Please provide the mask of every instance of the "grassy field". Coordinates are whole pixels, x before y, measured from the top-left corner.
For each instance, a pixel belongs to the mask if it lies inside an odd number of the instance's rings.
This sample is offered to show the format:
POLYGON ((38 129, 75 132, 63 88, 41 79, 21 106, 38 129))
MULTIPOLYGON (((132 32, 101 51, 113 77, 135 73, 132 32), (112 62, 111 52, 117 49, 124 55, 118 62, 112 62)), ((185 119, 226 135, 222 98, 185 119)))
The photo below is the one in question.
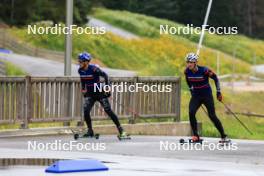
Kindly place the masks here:
MULTIPOLYGON (((81 35, 73 34, 73 57, 76 58, 77 54, 83 51, 90 51, 96 59, 101 61, 106 67, 139 71, 138 72, 142 75, 180 75, 185 67, 185 62, 184 58, 187 52, 195 50, 196 45, 187 39, 181 37, 163 36, 156 38, 144 38, 136 40, 127 40, 114 35, 110 33, 103 35, 81 35)), ((10 33, 15 36, 20 40, 39 47, 47 48, 53 50, 64 50, 64 36, 51 34, 49 35, 31 35, 27 34, 27 29, 10 28, 10 33)), ((233 63, 236 65, 236 71, 239 73, 250 73, 250 64, 247 63, 239 59, 232 60, 231 56, 224 53, 220 52, 221 62, 221 74, 227 74, 231 72, 233 63)), ((201 54, 202 59, 200 60, 200 64, 205 64, 215 70, 216 68, 216 52, 211 49, 206 49, 201 54)))
MULTIPOLYGON (((116 11, 105 9, 100 8, 96 8, 94 11, 93 16, 97 18, 105 21, 111 24, 125 29, 131 32, 143 37, 158 38, 160 37, 159 30, 161 25, 167 25, 170 27, 183 27, 183 25, 178 23, 167 20, 129 12, 125 11, 116 11)), ((258 64, 264 63, 264 41, 252 39, 241 35, 214 35, 206 33, 203 44, 208 47, 216 49, 225 53, 233 55, 235 49, 237 57, 249 63, 252 63, 254 54, 256 56, 258 64)), ((199 39, 199 35, 195 34, 191 34, 187 35, 182 33, 173 36, 176 38, 184 38, 192 42, 198 43, 199 39)))
MULTIPOLYGON (((73 59, 78 53, 86 50, 92 53, 95 58, 101 62, 105 66, 112 68, 117 68, 137 71, 142 75, 180 75, 185 65, 184 60, 186 53, 196 50, 196 43, 199 38, 197 35, 183 36, 159 35, 159 24, 167 24, 171 26, 180 26, 182 25, 169 21, 123 11, 114 11, 103 9, 95 9, 94 16, 110 23, 126 29, 141 36, 141 39, 129 40, 124 39, 109 33, 105 35, 73 35, 73 59)), ((236 72, 241 73, 250 73, 250 66, 249 62, 251 58, 246 52, 255 52, 255 42, 251 39, 241 36, 234 36, 239 38, 212 36, 205 37, 205 46, 206 42, 213 43, 207 46, 221 50, 219 54, 221 63, 221 74, 225 74, 230 73, 232 69, 232 65, 236 65, 236 72), (241 41, 247 49, 243 48, 241 57, 233 60, 231 55, 226 53, 232 53, 223 48, 232 49, 237 40, 242 47, 241 41), (221 44, 219 48, 212 45, 221 44), (254 45, 251 50, 248 44, 254 45), (223 40, 230 42, 219 42, 223 40)), ((39 47, 62 51, 64 50, 64 36, 51 34, 49 35, 31 35, 27 34, 27 29, 23 29, 12 28, 9 32, 20 40, 39 47)), ((216 60, 217 50, 204 47, 200 56, 200 65, 206 64, 216 71, 216 60)), ((262 51, 263 42, 259 41, 258 50, 262 56, 262 51)), ((239 46, 236 54, 241 54, 239 46)), ((261 62, 261 59, 257 58, 258 62, 261 62)))
POLYGON ((7 61, 2 61, 5 63, 6 75, 9 76, 22 76, 26 75, 26 72, 20 68, 13 64, 7 61))

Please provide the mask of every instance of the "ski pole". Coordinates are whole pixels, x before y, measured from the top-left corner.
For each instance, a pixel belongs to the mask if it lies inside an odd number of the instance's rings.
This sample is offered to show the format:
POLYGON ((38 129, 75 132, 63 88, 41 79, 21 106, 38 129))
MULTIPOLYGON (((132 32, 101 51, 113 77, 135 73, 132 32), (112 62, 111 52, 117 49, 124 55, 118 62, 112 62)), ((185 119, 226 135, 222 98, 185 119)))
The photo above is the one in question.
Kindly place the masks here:
POLYGON ((114 100, 114 98, 110 97, 111 101, 112 99, 113 101, 114 102, 121 106, 125 109, 126 109, 134 115, 139 116, 139 113, 132 109, 133 108, 127 107, 123 104, 118 101, 119 100, 114 100))
POLYGON ((253 134, 249 129, 237 116, 223 101, 220 101, 224 106, 237 120, 251 135, 253 134))

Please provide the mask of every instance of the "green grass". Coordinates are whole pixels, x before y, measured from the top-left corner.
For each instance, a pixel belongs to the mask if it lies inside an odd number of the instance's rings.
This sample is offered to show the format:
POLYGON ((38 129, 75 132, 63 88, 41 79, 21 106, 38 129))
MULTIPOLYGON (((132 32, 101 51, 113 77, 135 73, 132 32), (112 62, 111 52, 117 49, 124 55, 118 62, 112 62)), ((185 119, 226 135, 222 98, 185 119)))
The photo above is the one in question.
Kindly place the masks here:
MULTIPOLYGON (((180 25, 169 21, 123 11, 114 11, 102 9, 95 9, 94 16, 115 25, 118 25, 139 35, 142 36, 140 39, 128 40, 121 38, 110 33, 103 35, 73 35, 73 58, 76 58, 77 54, 83 51, 91 52, 93 56, 107 67, 114 68, 132 70, 138 71, 140 75, 168 75, 172 76, 181 74, 185 66, 184 58, 186 53, 196 50, 196 44, 192 42, 198 40, 199 36, 190 36, 185 38, 181 36, 161 35, 160 37, 158 28, 159 24, 180 25)), ((22 29, 12 28, 9 32, 19 40, 38 47, 62 51, 64 50, 64 36, 51 34, 49 35, 32 35, 27 34, 27 29, 23 28, 22 29)), ((230 73, 232 69, 232 65, 236 65, 236 73, 250 73, 250 65, 241 58, 236 58, 233 63, 232 56, 220 51, 221 70, 221 74, 226 74, 230 73)), ((200 64, 209 66, 214 70, 216 70, 216 51, 212 49, 205 47, 200 56, 200 64)))
POLYGON ((6 75, 9 76, 22 76, 26 75, 26 72, 17 66, 7 61, 2 61, 5 63, 6 75))
MULTIPOLYGON (((120 27, 138 35, 143 37, 160 38, 159 31, 160 25, 165 25, 179 27, 183 27, 183 25, 181 24, 164 19, 161 19, 149 16, 133 13, 125 11, 116 11, 100 8, 96 8, 94 11, 93 16, 97 18, 105 21, 115 26, 120 27)), ((252 59, 255 53, 256 55, 258 64, 264 63, 264 41, 252 39, 241 35, 214 35, 206 33, 203 44, 208 47, 213 48, 228 54, 233 55, 235 48, 237 57, 249 63, 252 63, 252 59)), ((193 42, 198 43, 199 39, 199 35, 194 34, 192 35, 179 34, 181 35, 174 35, 175 38, 185 38, 193 42)))
MULTIPOLYGON (((215 101, 216 111, 217 115, 222 122, 226 132, 231 138, 250 139, 264 139, 264 118, 254 117, 250 117, 239 115, 239 119, 243 121, 254 134, 250 135, 239 123, 232 115, 226 114, 226 110, 222 104, 216 100, 215 101)), ((250 111, 259 114, 264 114, 264 101, 262 101, 264 98, 264 92, 249 92, 233 93, 228 88, 223 90, 224 101, 235 112, 245 112, 250 111)), ((203 136, 215 137, 219 137, 219 134, 205 112, 200 108, 196 115, 198 120, 202 122, 202 132, 203 136)), ((182 120, 189 120, 188 111, 188 106, 190 97, 190 93, 186 89, 182 91, 181 100, 182 98, 181 110, 182 116, 182 120)))
MULTIPOLYGON (((87 35, 83 34, 81 35, 73 34, 73 58, 76 58, 79 52, 87 51, 92 53, 96 60, 100 60, 106 67, 138 71, 140 75, 169 75, 174 76, 182 73, 185 66, 185 62, 184 58, 187 52, 193 51, 195 49, 196 45, 186 39, 179 37, 164 36, 157 38, 144 38, 137 40, 127 40, 114 35, 110 33, 103 35, 87 35)), ((27 34, 27 29, 12 28, 8 31, 19 40, 30 44, 36 46, 53 50, 57 50, 64 51, 64 36, 51 34, 47 35, 31 35, 27 34)), ((210 49, 205 49, 201 56, 200 64, 205 64, 215 70, 216 68, 216 52, 210 49)), ((231 56, 224 53, 220 52, 221 60, 221 74, 227 74, 231 72, 233 62, 231 56)), ((249 64, 236 58, 235 62, 236 66, 236 71, 239 73, 250 73, 250 64, 249 64)))

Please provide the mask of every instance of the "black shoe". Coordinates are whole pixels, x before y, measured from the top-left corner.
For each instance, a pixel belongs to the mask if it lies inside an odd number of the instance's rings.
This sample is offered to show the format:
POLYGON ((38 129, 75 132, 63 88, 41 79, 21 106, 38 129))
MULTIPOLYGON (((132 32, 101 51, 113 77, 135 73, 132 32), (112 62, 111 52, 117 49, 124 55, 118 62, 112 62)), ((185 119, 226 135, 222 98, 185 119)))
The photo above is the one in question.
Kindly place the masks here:
POLYGON ((230 144, 231 143, 231 139, 230 139, 226 136, 222 138, 221 139, 219 142, 219 143, 224 144, 230 144))
POLYGON ((94 137, 94 133, 92 129, 88 129, 87 133, 84 134, 83 137, 94 137))
POLYGON ((119 132, 119 134, 121 134, 125 131, 124 130, 121 126, 117 128, 119 132))

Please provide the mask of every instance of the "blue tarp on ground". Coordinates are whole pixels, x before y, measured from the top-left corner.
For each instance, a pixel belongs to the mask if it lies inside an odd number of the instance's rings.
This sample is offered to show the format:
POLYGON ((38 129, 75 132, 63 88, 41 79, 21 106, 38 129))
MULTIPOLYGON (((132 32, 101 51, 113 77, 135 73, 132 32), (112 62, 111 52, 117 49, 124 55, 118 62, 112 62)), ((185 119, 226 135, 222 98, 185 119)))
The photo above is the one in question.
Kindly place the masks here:
POLYGON ((4 49, 5 48, 0 48, 0 52, 3 53, 8 53, 6 54, 14 53, 10 50, 4 49))
POLYGON ((100 171, 104 171, 108 170, 108 166, 107 168, 104 164, 97 160, 91 159, 87 160, 64 160, 58 161, 53 164, 46 169, 45 172, 54 173, 58 173, 75 172, 83 172, 100 171))

